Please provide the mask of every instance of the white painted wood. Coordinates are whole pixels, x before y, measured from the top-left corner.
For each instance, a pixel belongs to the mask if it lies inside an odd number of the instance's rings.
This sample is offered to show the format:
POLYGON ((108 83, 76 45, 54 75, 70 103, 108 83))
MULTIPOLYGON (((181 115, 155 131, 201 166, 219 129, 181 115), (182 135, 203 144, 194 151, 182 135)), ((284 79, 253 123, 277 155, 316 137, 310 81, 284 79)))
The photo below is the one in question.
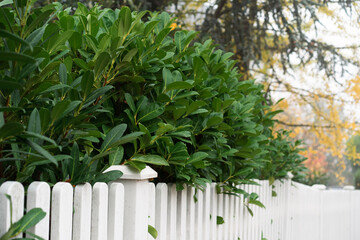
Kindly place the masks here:
POLYGON ((104 183, 98 182, 93 185, 92 201, 91 224, 91 240, 107 240, 108 220, 108 185, 104 183))
MULTIPOLYGON (((217 213, 216 217, 222 217, 225 221, 224 210, 224 194, 218 194, 217 197, 217 204, 218 202, 217 209, 217 213)), ((217 239, 220 240, 227 240, 223 238, 224 236, 224 224, 217 224, 217 239)))
POLYGON ((120 179, 131 180, 147 180, 152 179, 157 177, 157 172, 152 169, 151 167, 147 166, 141 171, 140 172, 136 169, 127 165, 113 165, 104 171, 104 173, 107 172, 116 170, 117 171, 121 171, 123 174, 120 179))
MULTIPOLYGON (((11 224, 16 222, 23 216, 24 208, 24 189, 21 183, 12 181, 9 181, 2 184, 0 188, 0 218, 1 216, 0 225, 0 237, 9 229, 11 224), (11 204, 7 197, 5 196, 8 195, 11 197, 11 204), (11 205, 12 203, 12 217, 10 214, 11 205)), ((22 234, 17 235, 18 238, 22 237, 22 234)))
POLYGON ((210 203, 211 201, 210 209, 210 213, 211 217, 210 222, 210 239, 212 240, 216 240, 217 234, 217 226, 216 222, 217 212, 217 198, 216 187, 216 183, 212 183, 210 186, 211 191, 210 194, 210 203))
POLYGON ((92 198, 92 186, 88 183, 83 184, 75 186, 74 199, 74 203, 73 226, 73 239, 84 240, 90 240, 91 220, 91 212, 90 210, 92 206, 91 204, 92 198))
MULTIPOLYGON (((246 239, 253 240, 250 237, 250 229, 251 225, 250 224, 250 220, 251 216, 246 206, 247 204, 248 206, 248 199, 246 199, 244 200, 243 217, 243 223, 242 227, 243 231, 243 238, 241 239, 246 239)), ((249 185, 245 184, 247 185, 244 185, 244 191, 249 193, 250 192, 249 185)))
POLYGON ((223 239, 229 239, 229 235, 230 221, 230 198, 229 200, 230 195, 226 194, 223 194, 223 216, 224 220, 223 229, 223 239))
POLYGON ((52 191, 51 214, 51 240, 72 240, 72 226, 73 204, 73 188, 71 183, 60 182, 55 184, 52 191))
POLYGON ((190 240, 197 240, 195 237, 195 200, 194 202, 195 189, 192 187, 188 187, 187 192, 187 238, 185 239, 190 240))
MULTIPOLYGON (((240 213, 240 196, 236 196, 234 199, 234 218, 233 229, 234 233, 233 235, 233 239, 238 240, 239 236, 240 237, 239 233, 239 229, 240 213)), ((238 189, 241 186, 237 186, 238 189)))
POLYGON ((197 190, 196 197, 197 200, 195 204, 195 209, 196 213, 195 217, 196 223, 196 231, 195 229, 196 235, 196 239, 199 240, 203 240, 203 230, 204 228, 203 223, 204 225, 203 221, 204 203, 203 205, 204 199, 203 193, 201 190, 197 190))
MULTIPOLYGON (((50 223, 50 201, 51 193, 49 184, 45 182, 32 182, 29 186, 27 193, 27 212, 34 208, 41 208, 46 214, 44 218, 38 223, 33 227, 32 227, 27 231, 38 236, 44 239, 44 240, 48 240, 50 236, 49 237, 50 229, 49 230, 50 223)), ((27 236, 29 238, 32 236, 28 233, 27 236)))
POLYGON ((163 183, 158 183, 156 186, 156 191, 155 212, 155 228, 157 229, 158 233, 158 240, 166 240, 167 238, 167 206, 168 200, 167 202, 168 196, 168 188, 167 184, 163 183))
POLYGON ((229 221, 230 219, 229 226, 229 239, 233 240, 234 239, 236 240, 235 235, 234 224, 235 226, 235 214, 236 216, 235 207, 235 196, 230 194, 229 199, 230 197, 229 202, 230 207, 229 212, 229 221))
POLYGON ((109 189, 108 222, 108 240, 123 240, 123 235, 124 213, 124 188, 123 184, 114 182, 109 185, 109 189))
MULTIPOLYGON (((149 213, 148 224, 152 226, 153 227, 155 227, 155 184, 153 183, 149 183, 149 213)), ((148 236, 148 240, 152 240, 154 239, 149 233, 148 236)))
MULTIPOLYGON (((242 195, 240 196, 239 217, 239 233, 240 239, 245 239, 245 235, 244 231, 245 227, 244 226, 245 221, 244 216, 245 212, 244 199, 244 195, 242 195)), ((243 184, 240 188, 244 189, 244 188, 243 184)))
POLYGON ((169 184, 168 187, 168 215, 167 220, 168 222, 167 237, 168 235, 167 239, 176 239, 177 233, 176 224, 177 226, 177 197, 176 184, 169 184))
POLYGON ((210 217, 211 199, 211 185, 208 183, 207 182, 204 194, 204 211, 203 220, 204 224, 203 229, 203 239, 205 240, 209 240, 210 238, 210 222, 211 218, 210 217))
POLYGON ((146 167, 143 171, 139 172, 135 170, 131 167, 126 165, 119 166, 112 166, 107 170, 121 170, 124 174, 121 178, 116 180, 124 185, 125 196, 124 205, 124 233, 123 238, 126 240, 140 240, 147 239, 148 235, 148 224, 149 202, 149 179, 152 178, 157 177, 157 173, 149 167, 146 167))
POLYGON ((187 227, 187 187, 185 184, 183 187, 184 189, 177 193, 177 239, 181 240, 182 239, 186 239, 187 227))

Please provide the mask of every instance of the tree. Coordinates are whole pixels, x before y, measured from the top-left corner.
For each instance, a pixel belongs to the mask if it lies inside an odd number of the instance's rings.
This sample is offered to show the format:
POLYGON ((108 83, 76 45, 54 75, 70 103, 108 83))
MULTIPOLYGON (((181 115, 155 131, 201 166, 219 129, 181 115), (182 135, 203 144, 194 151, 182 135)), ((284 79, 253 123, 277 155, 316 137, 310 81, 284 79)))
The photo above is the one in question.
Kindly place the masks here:
MULTIPOLYGON (((219 48, 234 52, 244 79, 255 78, 263 83, 267 90, 267 98, 269 102, 274 102, 283 96, 287 99, 281 102, 275 108, 286 110, 278 117, 279 128, 288 128, 294 130, 293 137, 306 139, 307 144, 318 143, 337 159, 336 167, 340 181, 344 181, 341 174, 346 170, 345 162, 346 148, 345 143, 351 134, 358 131, 356 115, 353 111, 359 106, 360 84, 360 79, 354 76, 358 71, 359 66, 356 60, 358 49, 355 41, 351 42, 342 41, 342 45, 335 46, 330 37, 323 39, 325 30, 327 35, 330 30, 340 33, 344 39, 350 39, 352 32, 347 32, 351 23, 355 28, 357 23, 357 14, 359 9, 355 1, 283 1, 277 0, 265 1, 247 0, 243 1, 235 0, 218 0, 213 4, 199 6, 192 3, 178 1, 177 5, 181 12, 176 14, 180 17, 197 9, 197 18, 195 28, 200 31, 200 36, 204 38, 211 37, 219 44, 219 48), (332 24, 332 29, 326 29, 321 22, 332 24), (202 12, 204 16, 198 13, 202 12)), ((184 26, 190 26, 187 22, 183 21, 184 26)))

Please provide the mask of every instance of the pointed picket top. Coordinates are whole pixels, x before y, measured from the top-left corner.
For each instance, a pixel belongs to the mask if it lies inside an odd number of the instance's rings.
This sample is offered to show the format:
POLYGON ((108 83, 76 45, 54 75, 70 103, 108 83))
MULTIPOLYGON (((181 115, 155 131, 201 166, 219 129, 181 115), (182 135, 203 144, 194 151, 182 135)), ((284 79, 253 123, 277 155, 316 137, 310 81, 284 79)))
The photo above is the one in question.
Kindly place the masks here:
POLYGON ((146 167, 146 168, 139 172, 139 171, 132 167, 127 165, 114 165, 103 171, 106 172, 116 170, 121 171, 123 174, 120 179, 125 180, 123 179, 136 180, 143 180, 155 178, 158 176, 157 172, 152 169, 151 167, 147 166, 146 167))

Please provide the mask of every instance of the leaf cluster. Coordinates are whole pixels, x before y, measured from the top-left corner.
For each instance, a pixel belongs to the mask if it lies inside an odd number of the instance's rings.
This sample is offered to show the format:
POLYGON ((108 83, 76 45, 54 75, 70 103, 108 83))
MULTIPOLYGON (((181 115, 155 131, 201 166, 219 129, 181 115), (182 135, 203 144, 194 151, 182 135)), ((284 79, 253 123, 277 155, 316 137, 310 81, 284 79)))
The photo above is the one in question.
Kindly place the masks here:
POLYGON ((15 178, 20 181, 45 180, 53 183, 59 180, 67 180, 74 184, 108 180, 118 177, 120 173, 99 174, 111 164, 128 164, 140 170, 148 163, 159 173, 158 181, 176 182, 179 189, 184 183, 202 188, 207 182, 216 181, 225 186, 218 191, 244 193, 236 187, 241 184, 250 183, 253 178, 284 178, 287 171, 302 172, 302 159, 298 154, 297 144, 292 144, 281 132, 275 137, 272 132, 273 118, 278 112, 272 112, 266 103, 261 85, 255 84, 253 80, 239 81, 241 76, 235 66, 236 62, 230 59, 232 54, 217 50, 211 39, 204 43, 192 42, 197 35, 195 31, 174 31, 172 27, 173 22, 168 13, 132 12, 126 7, 114 10, 102 8, 98 6, 89 9, 80 3, 73 14, 57 2, 38 9, 31 9, 24 5, 24 10, 18 11, 19 4, 1 9, 4 13, 0 21, 1 26, 0 59, 2 68, 0 72, 1 96, 0 135, 1 159, 4 179, 15 178))

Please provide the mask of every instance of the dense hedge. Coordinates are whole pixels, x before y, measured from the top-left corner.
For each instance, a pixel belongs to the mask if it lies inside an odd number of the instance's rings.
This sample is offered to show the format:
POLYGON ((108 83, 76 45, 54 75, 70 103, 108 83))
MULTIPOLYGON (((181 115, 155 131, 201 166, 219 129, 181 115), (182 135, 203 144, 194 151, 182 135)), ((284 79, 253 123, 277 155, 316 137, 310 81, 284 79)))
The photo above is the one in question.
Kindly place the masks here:
POLYGON ((15 6, 5 5, 0 8, 0 37, 0 85, 1 89, 0 104, 0 158, 2 180, 13 179, 23 182, 41 180, 53 183, 67 180, 74 184, 108 180, 118 177, 120 173, 114 172, 104 176, 101 171, 113 164, 128 164, 138 169, 144 168, 145 164, 151 165, 159 174, 158 181, 184 183, 202 187, 208 181, 221 182, 230 187, 249 182, 253 178, 267 179, 284 178, 289 171, 299 177, 304 169, 301 163, 303 159, 298 153, 298 143, 289 142, 286 132, 273 133, 274 115, 278 112, 272 112, 263 97, 262 86, 251 81, 239 81, 240 74, 234 66, 231 53, 222 52, 209 40, 204 43, 193 42, 197 32, 177 30, 167 13, 131 12, 126 6, 120 10, 101 9, 97 6, 89 10, 80 3, 73 16, 57 2, 39 9, 33 9, 21 1, 15 6))

